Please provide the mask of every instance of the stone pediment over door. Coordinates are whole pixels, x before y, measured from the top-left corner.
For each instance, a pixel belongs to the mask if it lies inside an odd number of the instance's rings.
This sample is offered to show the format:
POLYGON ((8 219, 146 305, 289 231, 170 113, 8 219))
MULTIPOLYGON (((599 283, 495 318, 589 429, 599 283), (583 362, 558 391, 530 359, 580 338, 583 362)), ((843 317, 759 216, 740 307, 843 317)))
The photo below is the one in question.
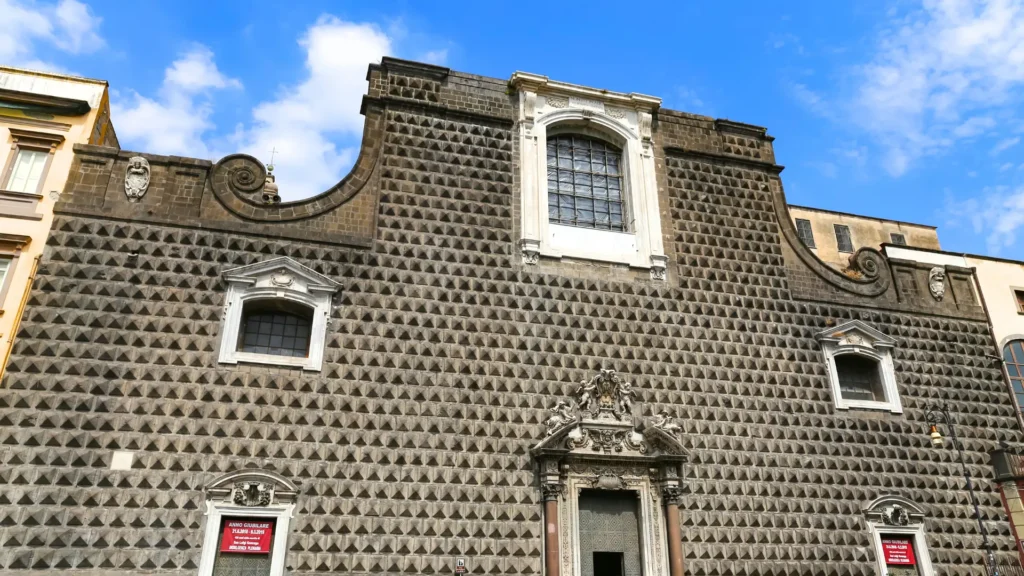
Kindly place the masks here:
POLYGON ((579 384, 571 398, 558 401, 548 418, 546 436, 530 451, 539 466, 539 482, 546 501, 557 500, 558 506, 561 576, 581 576, 580 494, 585 490, 627 491, 636 493, 639 521, 639 537, 644 576, 667 576, 669 572, 668 544, 665 509, 668 504, 674 512, 683 491, 684 466, 691 458, 680 439, 681 428, 665 410, 644 421, 635 415, 635 391, 631 384, 613 370, 602 370, 594 377, 579 384))

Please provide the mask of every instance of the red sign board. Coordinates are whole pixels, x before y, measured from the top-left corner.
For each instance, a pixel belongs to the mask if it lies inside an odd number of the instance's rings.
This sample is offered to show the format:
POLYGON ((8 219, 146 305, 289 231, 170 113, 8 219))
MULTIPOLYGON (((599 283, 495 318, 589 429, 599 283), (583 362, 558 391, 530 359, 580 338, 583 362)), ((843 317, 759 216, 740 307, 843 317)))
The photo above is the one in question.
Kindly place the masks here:
POLYGON ((220 552, 236 553, 265 554, 270 554, 274 522, 267 520, 237 519, 228 519, 224 521, 220 552))
POLYGON ((911 539, 882 539, 882 547, 884 556, 884 560, 887 565, 916 565, 915 556, 911 539))

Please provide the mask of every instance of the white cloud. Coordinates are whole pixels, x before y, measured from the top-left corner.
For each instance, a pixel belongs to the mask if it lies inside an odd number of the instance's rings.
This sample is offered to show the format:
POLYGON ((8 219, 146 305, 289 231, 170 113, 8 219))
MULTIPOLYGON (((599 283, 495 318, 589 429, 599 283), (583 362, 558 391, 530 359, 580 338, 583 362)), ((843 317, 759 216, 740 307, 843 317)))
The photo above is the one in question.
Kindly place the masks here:
MULTIPOLYGON (((216 67, 213 53, 201 45, 184 54, 166 69, 163 84, 155 98, 133 93, 127 101, 117 101, 113 114, 121 142, 141 151, 204 157, 215 160, 226 154, 243 152, 268 163, 274 149, 273 162, 283 200, 296 200, 320 193, 339 182, 357 158, 364 119, 359 112, 366 85, 367 66, 394 52, 395 33, 386 33, 373 24, 347 22, 332 16, 323 16, 307 29, 298 42, 305 53, 305 78, 293 85, 279 87, 276 95, 253 107, 251 121, 238 124, 231 133, 218 132, 212 121, 214 98, 218 91, 241 88, 241 82, 224 74, 216 67)), ((447 57, 447 49, 420 52, 420 59, 442 64, 447 57)))
POLYGON ((272 149, 277 149, 274 161, 282 198, 286 200, 294 200, 322 192, 339 181, 358 153, 358 147, 339 147, 335 141, 340 137, 355 137, 357 142, 362 130, 363 119, 359 112, 361 101, 366 89, 365 75, 368 63, 377 61, 392 51, 392 40, 375 25, 346 22, 326 15, 319 19, 298 42, 307 52, 306 67, 309 76, 298 85, 284 88, 277 99, 259 104, 254 110, 252 126, 239 128, 229 140, 237 149, 266 161, 272 149))
POLYGON ((428 51, 420 55, 416 60, 436 65, 443 65, 447 62, 448 54, 448 49, 440 49, 438 50, 434 50, 428 51))
POLYGON ((1020 142, 1021 138, 1019 137, 1014 137, 1010 138, 1007 138, 1000 141, 992 148, 991 153, 993 155, 997 155, 1006 150, 1015 146, 1020 142))
POLYGON ((105 44, 98 31, 102 20, 93 15, 89 7, 76 0, 62 0, 56 4, 38 4, 16 0, 0 0, 0 63, 27 68, 55 71, 61 69, 57 65, 39 58, 36 54, 42 45, 52 46, 65 53, 74 54, 91 53, 105 44))
POLYGON ((988 133, 1013 123, 1012 112, 1023 101, 1024 85, 1024 0, 924 0, 921 8, 904 15, 893 9, 888 13, 890 20, 880 34, 874 51, 864 64, 847 71, 848 82, 835 82, 841 92, 832 92, 799 84, 792 87, 793 96, 812 112, 870 134, 885 152, 877 155, 891 176, 900 176, 922 157, 946 152, 961 140, 988 133))
POLYGON ((999 172, 1004 172, 1014 168, 1014 164, 1012 162, 1008 162, 1003 164, 999 167, 999 172))
POLYGON ((227 77, 219 71, 214 61, 214 55, 206 46, 196 45, 182 55, 166 69, 163 82, 156 98, 148 98, 134 92, 128 100, 115 100, 112 106, 112 114, 123 146, 151 153, 196 156, 213 160, 213 154, 203 139, 204 135, 215 127, 210 119, 213 112, 211 94, 213 90, 242 87, 239 80, 227 77))
POLYGON ((992 117, 986 116, 975 116, 965 121, 958 126, 952 129, 952 135, 958 138, 968 138, 982 134, 988 131, 992 128, 996 126, 996 122, 992 117))
MULTIPOLYGON (((993 255, 1000 255, 1004 250, 1015 246, 1019 235, 1024 229, 1024 186, 1013 189, 1005 186, 996 186, 983 189, 978 197, 961 202, 947 200, 946 208, 950 225, 955 226, 968 214, 975 233, 985 234, 988 251, 993 255)), ((1013 253, 1010 257, 1019 257, 1019 253, 1013 253)))

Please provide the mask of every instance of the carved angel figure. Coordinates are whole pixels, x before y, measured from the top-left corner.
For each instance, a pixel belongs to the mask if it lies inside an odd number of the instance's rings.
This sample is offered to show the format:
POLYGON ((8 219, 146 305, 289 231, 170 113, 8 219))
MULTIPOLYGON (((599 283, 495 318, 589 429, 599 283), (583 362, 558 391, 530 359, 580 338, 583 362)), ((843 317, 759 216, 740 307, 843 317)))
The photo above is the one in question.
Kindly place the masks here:
POLYGON ((662 411, 651 418, 650 423, 652 427, 659 429, 669 434, 674 436, 680 432, 681 428, 664 408, 662 411))
POLYGON ((575 416, 571 405, 564 400, 559 400, 554 408, 551 409, 550 415, 546 421, 547 433, 549 434, 558 428, 566 424, 575 420, 575 416))
POLYGON ((617 400, 619 407, 619 412, 618 416, 621 418, 632 414, 633 398, 634 400, 635 392, 631 384, 627 381, 623 381, 617 391, 617 400))
POLYGON ((581 412, 592 416, 596 413, 597 405, 597 383, 595 378, 591 380, 581 382, 574 394, 581 412))

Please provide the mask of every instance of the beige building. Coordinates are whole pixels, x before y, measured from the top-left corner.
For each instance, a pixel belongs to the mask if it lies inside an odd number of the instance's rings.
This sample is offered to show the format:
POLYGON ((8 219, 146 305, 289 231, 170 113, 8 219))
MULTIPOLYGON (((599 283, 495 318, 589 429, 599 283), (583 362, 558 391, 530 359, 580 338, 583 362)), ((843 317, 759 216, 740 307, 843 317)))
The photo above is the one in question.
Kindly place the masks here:
POLYGON ((840 270, 848 266, 849 257, 862 247, 880 249, 883 244, 891 244, 939 250, 940 246, 936 228, 932 226, 897 221, 793 205, 789 205, 790 214, 801 239, 820 259, 840 270))
POLYGON ((0 147, 0 258, 0 376, 4 370, 33 278, 38 260, 43 251, 52 221, 54 204, 66 182, 74 153, 72 148, 76 143, 118 146, 116 135, 110 120, 107 82, 0 66, 0 138, 6 144, 0 147))

